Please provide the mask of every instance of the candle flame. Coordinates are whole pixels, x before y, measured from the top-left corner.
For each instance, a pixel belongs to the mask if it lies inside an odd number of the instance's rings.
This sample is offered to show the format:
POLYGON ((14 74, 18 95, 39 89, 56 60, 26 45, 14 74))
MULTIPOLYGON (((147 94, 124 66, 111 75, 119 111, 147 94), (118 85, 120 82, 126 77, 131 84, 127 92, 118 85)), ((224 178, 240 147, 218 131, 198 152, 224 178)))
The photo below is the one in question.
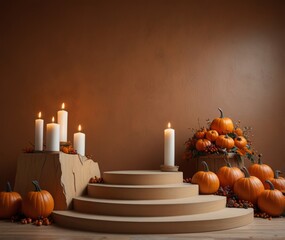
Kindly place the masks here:
POLYGON ((54 123, 55 119, 56 118, 52 117, 52 123, 54 123))
POLYGON ((168 128, 171 128, 171 123, 169 121, 168 126, 168 128))
POLYGON ((65 103, 62 103, 62 109, 65 109, 65 103))
POLYGON ((82 128, 80 124, 79 123, 78 129, 79 133, 82 129, 82 128))
POLYGON ((38 114, 38 118, 41 118, 41 114, 42 115, 40 111, 38 114))

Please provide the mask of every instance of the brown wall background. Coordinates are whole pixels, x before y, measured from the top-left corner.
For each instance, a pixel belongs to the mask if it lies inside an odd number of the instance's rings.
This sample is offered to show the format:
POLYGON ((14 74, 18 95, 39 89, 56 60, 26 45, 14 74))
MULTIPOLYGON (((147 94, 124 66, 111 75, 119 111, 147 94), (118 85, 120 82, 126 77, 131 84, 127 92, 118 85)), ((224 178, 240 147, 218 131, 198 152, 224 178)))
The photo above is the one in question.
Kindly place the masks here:
POLYGON ((218 116, 217 107, 221 107, 227 115, 236 121, 241 120, 243 126, 252 126, 254 130, 253 144, 264 156, 264 161, 274 168, 285 171, 284 162, 285 141, 283 135, 285 124, 284 104, 285 20, 284 1, 253 0, 249 1, 173 0, 115 0, 101 1, 97 0, 39 1, 11 1, 5 0, 0 2, 0 105, 1 113, 0 186, 8 179, 13 182, 15 175, 17 158, 23 148, 34 141, 34 120, 38 111, 43 111, 45 124, 55 115, 62 102, 66 103, 69 114, 69 138, 70 141, 80 122, 86 134, 86 152, 93 155, 102 170, 143 169, 158 169, 163 160, 163 130, 169 120, 176 131, 176 162, 187 176, 191 171, 191 163, 182 161, 181 157, 184 149, 183 143, 191 134, 190 127, 198 128, 198 117, 202 126, 207 118, 213 119, 218 116))

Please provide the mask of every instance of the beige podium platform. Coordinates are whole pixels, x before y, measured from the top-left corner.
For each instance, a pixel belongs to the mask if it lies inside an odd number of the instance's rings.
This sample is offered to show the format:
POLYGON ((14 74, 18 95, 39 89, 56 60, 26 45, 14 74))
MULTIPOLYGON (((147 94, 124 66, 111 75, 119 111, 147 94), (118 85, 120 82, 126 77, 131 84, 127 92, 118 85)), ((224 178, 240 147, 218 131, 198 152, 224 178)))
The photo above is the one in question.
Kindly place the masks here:
POLYGON ((76 197, 73 200, 73 210, 65 211, 53 211, 53 218, 58 225, 65 227, 98 232, 111 233, 148 234, 181 233, 187 233, 222 230, 238 227, 249 224, 253 221, 253 209, 246 209, 226 208, 226 197, 211 195, 199 195, 198 186, 193 184, 183 183, 183 177, 182 172, 138 171, 110 171, 103 173, 104 184, 88 184, 88 191, 87 195, 76 197))

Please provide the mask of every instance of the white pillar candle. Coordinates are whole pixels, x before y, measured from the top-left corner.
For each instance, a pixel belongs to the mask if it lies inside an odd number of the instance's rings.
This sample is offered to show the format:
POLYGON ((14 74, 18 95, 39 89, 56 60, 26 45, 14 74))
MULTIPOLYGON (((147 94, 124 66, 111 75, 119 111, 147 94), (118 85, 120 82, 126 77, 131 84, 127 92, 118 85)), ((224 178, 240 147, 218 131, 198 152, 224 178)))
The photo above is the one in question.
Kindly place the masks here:
POLYGON ((173 128, 172 130, 170 123, 168 123, 168 128, 164 130, 164 165, 170 166, 174 166, 175 158, 175 132, 173 128))
POLYGON ((44 121, 45 120, 41 119, 41 112, 39 112, 38 117, 39 118, 35 120, 35 151, 43 151, 43 135, 44 121))
POLYGON ((78 131, 80 132, 74 133, 74 150, 76 150, 78 154, 79 154, 83 156, 85 156, 85 134, 81 132, 81 125, 78 126, 78 131))
POLYGON ((54 122, 54 116, 52 119, 52 123, 47 124, 46 135, 46 151, 59 151, 60 147, 60 128, 59 124, 55 123, 54 122))
POLYGON ((67 137, 68 121, 68 113, 65 109, 65 105, 66 104, 62 103, 62 109, 57 112, 57 115, 58 123, 60 126, 60 141, 63 142, 67 142, 67 137))

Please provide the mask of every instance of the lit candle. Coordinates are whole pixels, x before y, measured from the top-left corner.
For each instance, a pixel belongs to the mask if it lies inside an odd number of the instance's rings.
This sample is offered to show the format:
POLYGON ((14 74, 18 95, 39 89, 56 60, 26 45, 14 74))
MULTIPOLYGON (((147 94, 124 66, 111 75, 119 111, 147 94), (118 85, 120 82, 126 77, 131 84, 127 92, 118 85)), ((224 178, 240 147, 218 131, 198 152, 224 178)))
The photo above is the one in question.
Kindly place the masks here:
POLYGON ((170 166, 174 166, 175 158, 175 132, 173 128, 172 130, 170 123, 168 123, 168 128, 164 130, 164 165, 170 166))
POLYGON ((38 117, 39 118, 35 120, 35 151, 43 151, 43 133, 44 121, 45 120, 41 119, 41 112, 39 112, 38 117))
POLYGON ((60 128, 59 124, 55 123, 54 122, 54 116, 52 119, 52 123, 47 124, 46 135, 46 150, 49 151, 59 151, 60 147, 60 128))
POLYGON ((65 103, 62 103, 62 109, 57 112, 57 115, 58 123, 60 126, 60 141, 63 142, 67 142, 67 137, 68 121, 68 113, 65 109, 65 103))
POLYGON ((76 133, 74 133, 74 150, 76 150, 78 154, 83 155, 81 156, 85 156, 85 134, 81 132, 81 125, 79 125, 78 128, 78 132, 76 133))

